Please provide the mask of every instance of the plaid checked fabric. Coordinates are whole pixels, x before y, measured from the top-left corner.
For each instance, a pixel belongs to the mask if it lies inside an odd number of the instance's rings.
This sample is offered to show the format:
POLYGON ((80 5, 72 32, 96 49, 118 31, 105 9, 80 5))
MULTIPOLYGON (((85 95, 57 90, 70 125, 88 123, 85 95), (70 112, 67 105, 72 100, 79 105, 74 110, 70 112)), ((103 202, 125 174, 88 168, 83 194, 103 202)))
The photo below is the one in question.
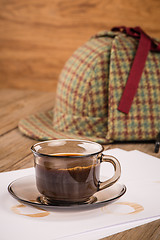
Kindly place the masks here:
POLYGON ((157 134, 160 129, 160 54, 150 52, 139 84, 137 92, 130 110, 128 116, 117 110, 120 99, 125 86, 139 41, 122 33, 102 31, 93 37, 81 47, 77 49, 66 63, 61 73, 58 84, 57 91, 57 95, 54 110, 48 113, 37 113, 24 119, 19 122, 19 127, 22 132, 30 137, 42 140, 60 138, 80 138, 105 143, 116 140, 120 141, 145 140, 150 140, 155 139, 157 134))
POLYGON ((57 97, 54 112, 53 125, 56 130, 73 133, 77 135, 92 137, 94 140, 96 137, 105 139, 107 132, 108 118, 107 120, 108 104, 108 87, 109 65, 111 45, 113 39, 110 37, 108 38, 93 38, 77 50, 71 57, 66 64, 60 76, 57 93, 57 97))

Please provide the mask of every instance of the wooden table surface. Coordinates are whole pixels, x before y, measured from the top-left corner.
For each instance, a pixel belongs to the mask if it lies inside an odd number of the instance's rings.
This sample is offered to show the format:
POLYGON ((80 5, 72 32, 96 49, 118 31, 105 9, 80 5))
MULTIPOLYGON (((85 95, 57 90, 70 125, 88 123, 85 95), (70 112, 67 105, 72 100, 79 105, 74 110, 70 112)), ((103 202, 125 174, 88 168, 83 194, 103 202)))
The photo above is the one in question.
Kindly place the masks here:
MULTIPOLYGON (((22 118, 28 115, 38 111, 42 111, 52 109, 54 104, 55 94, 54 92, 39 92, 30 90, 0 89, 0 154, 0 172, 2 172, 20 169, 31 167, 33 167, 33 159, 32 154, 30 148, 36 141, 22 135, 19 131, 17 127, 18 121, 22 118)), ((122 232, 118 234, 108 237, 103 239, 110 240, 149 240, 153 239, 157 240, 160 239, 160 220, 158 220, 148 224, 122 232)), ((154 143, 115 143, 108 146, 111 148, 117 147, 126 150, 138 150, 160 158, 160 153, 156 154, 154 152, 154 143)))

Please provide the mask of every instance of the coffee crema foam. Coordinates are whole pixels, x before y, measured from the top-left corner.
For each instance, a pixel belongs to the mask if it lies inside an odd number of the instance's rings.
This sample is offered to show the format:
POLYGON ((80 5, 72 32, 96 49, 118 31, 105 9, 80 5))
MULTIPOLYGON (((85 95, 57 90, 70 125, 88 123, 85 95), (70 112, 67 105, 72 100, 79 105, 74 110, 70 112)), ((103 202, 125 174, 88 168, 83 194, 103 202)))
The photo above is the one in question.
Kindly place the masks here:
POLYGON ((98 165, 96 164, 92 165, 86 166, 78 166, 70 168, 59 168, 59 170, 68 171, 82 171, 86 169, 92 169, 90 168, 95 167, 98 165))
POLYGON ((84 154, 78 153, 53 153, 55 154, 50 154, 48 155, 53 156, 63 157, 67 156, 65 157, 72 156, 76 156, 74 157, 79 156, 86 156, 84 154))

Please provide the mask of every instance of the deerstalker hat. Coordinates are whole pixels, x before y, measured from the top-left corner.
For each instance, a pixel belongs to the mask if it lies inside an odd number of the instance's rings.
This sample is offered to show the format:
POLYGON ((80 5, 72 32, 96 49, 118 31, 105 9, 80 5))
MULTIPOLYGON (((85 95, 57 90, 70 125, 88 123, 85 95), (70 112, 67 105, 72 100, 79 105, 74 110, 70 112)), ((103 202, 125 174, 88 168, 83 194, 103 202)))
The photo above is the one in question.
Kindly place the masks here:
MULTIPOLYGON (((160 128, 160 73, 159 69, 160 63, 160 56, 159 52, 149 52, 138 87, 128 114, 127 115, 118 110, 118 105, 126 84, 138 45, 139 40, 122 32, 110 31, 102 31, 90 39, 83 45, 76 50, 66 63, 60 75, 57 88, 56 98, 53 110, 49 111, 36 113, 20 120, 19 124, 19 128, 21 132, 30 137, 39 140, 44 140, 64 138, 70 138, 85 139, 102 143, 107 143, 114 140, 120 141, 129 140, 148 140, 155 139, 160 128)), ((129 93, 126 97, 130 97, 129 93)), ((125 99, 125 106, 127 102, 125 99)), ((160 47, 160 45, 154 45, 160 47)))
POLYGON ((66 63, 60 75, 58 83, 55 105, 52 111, 42 112, 36 113, 20 120, 19 125, 20 131, 29 137, 40 140, 45 140, 61 138, 75 138, 86 139, 98 142, 105 143, 107 142, 106 136, 107 134, 107 115, 108 111, 107 96, 107 86, 108 82, 107 80, 109 72, 109 67, 108 63, 111 46, 112 37, 116 33, 109 33, 110 38, 101 38, 93 37, 81 47, 77 49, 66 63))

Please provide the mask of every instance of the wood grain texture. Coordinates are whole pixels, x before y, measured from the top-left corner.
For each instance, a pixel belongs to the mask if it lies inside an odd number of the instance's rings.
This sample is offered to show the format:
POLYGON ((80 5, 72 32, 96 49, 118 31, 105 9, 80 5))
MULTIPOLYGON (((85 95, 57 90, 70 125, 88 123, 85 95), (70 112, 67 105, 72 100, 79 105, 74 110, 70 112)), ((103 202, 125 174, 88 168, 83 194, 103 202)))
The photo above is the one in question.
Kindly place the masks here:
POLYGON ((131 229, 114 235, 101 239, 103 240, 137 240, 159 240, 160 238, 160 220, 159 220, 146 224, 142 225, 142 226, 131 229))
POLYGON ((97 32, 118 25, 135 26, 139 25, 149 34, 154 37, 160 38, 160 27, 159 23, 160 7, 160 0, 134 0, 130 1, 126 0, 87 0, 56 0, 52 1, 48 0, 30 0, 26 1, 10 0, 0 0, 0 84, 0 88, 7 87, 26 89, 34 89, 46 91, 53 91, 56 87, 59 74, 65 62, 77 47, 81 45, 97 32))
POLYGON ((9 90, 5 90, 1 91, 1 96, 2 100, 0 103, 0 124, 1 122, 0 135, 1 135, 7 132, 11 129, 12 129, 16 128, 18 123, 19 119, 26 116, 31 112, 48 110, 52 109, 54 104, 54 94, 50 92, 48 93, 43 94, 33 91, 33 90, 29 92, 23 90, 23 94, 18 94, 17 90, 16 89, 12 95, 12 93, 10 89, 9 90), (32 104, 34 101, 34 105, 32 104), (10 117, 7 116, 9 115, 10 117))
POLYGON ((4 171, 15 170, 23 166, 25 161, 25 168, 27 163, 28 165, 28 158, 30 159, 29 163, 30 163, 28 167, 31 166, 29 167, 33 166, 33 158, 32 153, 30 147, 37 142, 24 136, 19 137, 20 131, 19 133, 18 129, 13 129, 13 130, 0 137, 2 144, 1 143, 2 148, 0 150, 0 171, 2 172, 4 171))

